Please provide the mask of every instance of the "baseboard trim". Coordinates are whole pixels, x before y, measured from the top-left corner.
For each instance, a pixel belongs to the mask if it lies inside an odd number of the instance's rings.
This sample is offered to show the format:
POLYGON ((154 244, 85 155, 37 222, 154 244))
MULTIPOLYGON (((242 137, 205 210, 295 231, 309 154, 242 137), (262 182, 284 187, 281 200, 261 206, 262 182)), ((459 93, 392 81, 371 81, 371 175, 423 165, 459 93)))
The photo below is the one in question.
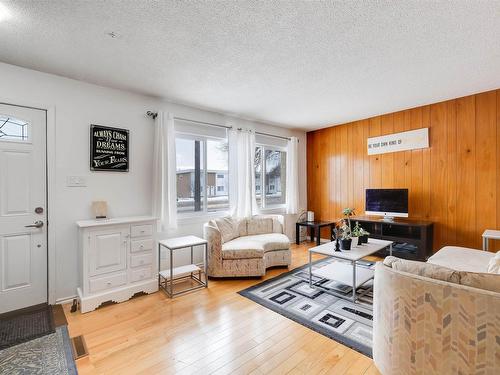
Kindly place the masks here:
POLYGON ((79 297, 76 294, 75 295, 61 298, 60 299, 56 299, 56 304, 60 304, 62 305, 68 303, 72 303, 73 299, 77 299, 79 297))

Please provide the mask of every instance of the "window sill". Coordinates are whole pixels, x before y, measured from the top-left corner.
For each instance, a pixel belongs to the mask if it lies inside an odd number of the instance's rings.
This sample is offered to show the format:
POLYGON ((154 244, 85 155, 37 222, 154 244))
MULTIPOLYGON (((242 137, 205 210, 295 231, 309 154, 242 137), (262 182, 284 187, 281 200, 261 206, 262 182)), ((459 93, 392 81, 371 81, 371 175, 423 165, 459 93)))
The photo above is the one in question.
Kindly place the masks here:
MULTIPOLYGON (((178 214, 178 224, 181 225, 191 224, 204 223, 210 220, 230 216, 230 211, 220 211, 218 212, 207 213, 203 213, 195 214, 197 213, 182 214, 178 214)), ((263 208, 259 209, 259 214, 280 214, 282 215, 286 213, 286 205, 281 205, 279 206, 263 208)))
POLYGON ((178 214, 178 225, 184 225, 189 224, 202 223, 218 218, 224 217, 229 215, 229 211, 219 211, 217 212, 205 213, 205 212, 197 214, 196 213, 184 214, 178 214))
POLYGON ((284 205, 279 205, 281 206, 269 207, 259 209, 259 212, 262 214, 285 214, 286 210, 286 206, 284 205))

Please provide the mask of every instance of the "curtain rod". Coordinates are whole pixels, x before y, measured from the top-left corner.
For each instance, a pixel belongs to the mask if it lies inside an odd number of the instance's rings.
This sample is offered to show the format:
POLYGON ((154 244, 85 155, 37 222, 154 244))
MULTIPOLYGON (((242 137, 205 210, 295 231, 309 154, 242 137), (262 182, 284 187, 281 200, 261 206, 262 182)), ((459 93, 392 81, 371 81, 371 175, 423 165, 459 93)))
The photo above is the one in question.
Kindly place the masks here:
MULTIPOLYGON (((233 126, 229 126, 212 123, 202 121, 187 119, 188 118, 176 117, 174 115, 174 120, 177 120, 190 122, 204 125, 222 128, 231 129, 232 127, 233 126)), ((280 136, 262 132, 255 131, 255 134, 259 134, 260 135, 288 140, 292 139, 290 137, 280 136)), ((158 114, 157 112, 147 111, 147 116, 151 117, 155 120, 158 114)), ((242 128, 238 128, 238 130, 242 130, 242 128)))

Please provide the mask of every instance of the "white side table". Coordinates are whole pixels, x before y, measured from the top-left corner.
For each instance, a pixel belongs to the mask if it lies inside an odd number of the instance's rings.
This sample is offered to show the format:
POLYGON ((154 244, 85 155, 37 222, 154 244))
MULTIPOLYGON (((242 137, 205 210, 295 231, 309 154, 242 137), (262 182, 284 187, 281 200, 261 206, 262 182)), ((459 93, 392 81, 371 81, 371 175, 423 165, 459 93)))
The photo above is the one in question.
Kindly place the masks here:
POLYGON ((170 263, 168 269, 162 271, 159 265, 159 287, 164 290, 169 297, 172 298, 177 295, 202 288, 208 287, 208 275, 207 271, 208 253, 208 242, 204 239, 194 236, 185 236, 159 241, 158 248, 158 256, 161 261, 161 248, 164 247, 169 251, 170 263), (173 267, 173 257, 175 250, 190 248, 191 252, 191 264, 177 267, 173 267), (205 245, 203 266, 204 280, 201 277, 202 270, 198 265, 194 264, 193 253, 193 246, 205 245), (174 293, 173 286, 174 282, 182 279, 189 279, 194 280, 197 285, 175 292, 174 293))
POLYGON ((489 240, 492 239, 496 240, 500 240, 500 230, 485 230, 482 235, 483 241, 483 250, 488 251, 489 249, 489 240))

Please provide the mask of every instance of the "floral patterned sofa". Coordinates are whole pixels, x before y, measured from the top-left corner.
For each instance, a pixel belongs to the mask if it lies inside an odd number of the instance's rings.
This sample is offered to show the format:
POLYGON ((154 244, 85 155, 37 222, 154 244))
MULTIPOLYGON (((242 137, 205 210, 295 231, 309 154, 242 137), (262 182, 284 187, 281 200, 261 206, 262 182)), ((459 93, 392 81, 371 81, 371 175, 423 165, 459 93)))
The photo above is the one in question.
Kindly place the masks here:
POLYGON ((437 375, 468 374, 499 374, 500 365, 500 251, 496 254, 472 249, 448 246, 443 248, 425 262, 408 261, 392 257, 385 258, 384 262, 377 262, 375 270, 374 295, 373 358, 378 369, 385 375, 414 374, 437 375))
POLYGON ((212 277, 230 277, 263 276, 267 268, 275 266, 289 266, 291 262, 290 240, 284 233, 284 218, 280 215, 258 215, 250 218, 239 219, 227 217, 210 221, 204 225, 204 236, 208 243, 209 258, 208 263, 208 275, 212 277))

